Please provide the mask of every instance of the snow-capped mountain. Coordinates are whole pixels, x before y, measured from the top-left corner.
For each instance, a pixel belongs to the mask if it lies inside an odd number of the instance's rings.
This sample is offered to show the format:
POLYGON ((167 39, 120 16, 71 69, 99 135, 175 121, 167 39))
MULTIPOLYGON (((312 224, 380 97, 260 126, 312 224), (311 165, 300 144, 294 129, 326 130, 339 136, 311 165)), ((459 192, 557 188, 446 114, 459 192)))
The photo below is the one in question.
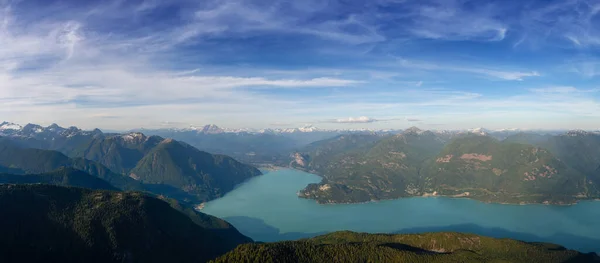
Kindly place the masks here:
POLYGON ((468 129, 467 132, 469 133, 483 136, 488 135, 492 132, 491 131, 487 129, 479 127, 480 128, 476 128, 468 129))
POLYGON ((211 124, 212 125, 207 125, 202 128, 201 132, 207 134, 215 134, 224 133, 225 131, 225 130, 215 125, 211 124))
POLYGON ((79 135, 85 136, 90 135, 102 134, 102 132, 98 129, 90 131, 85 131, 73 126, 68 128, 64 128, 57 125, 58 124, 53 124, 47 127, 45 127, 35 124, 28 124, 24 126, 17 124, 6 122, 2 122, 0 125, 0 136, 17 137, 28 137, 46 140, 50 140, 55 139, 59 137, 67 137, 67 138, 79 135))
POLYGON ((411 127, 403 131, 403 134, 415 134, 419 135, 424 133, 425 131, 422 130, 418 128, 413 126, 414 127, 411 127))
POLYGON ((584 136, 596 134, 594 132, 590 132, 582 130, 570 130, 563 134, 563 136, 568 136, 572 137, 579 136, 584 136))
POLYGON ((0 125, 0 131, 17 131, 22 129, 23 127, 20 125, 12 123, 6 122, 2 122, 0 125))

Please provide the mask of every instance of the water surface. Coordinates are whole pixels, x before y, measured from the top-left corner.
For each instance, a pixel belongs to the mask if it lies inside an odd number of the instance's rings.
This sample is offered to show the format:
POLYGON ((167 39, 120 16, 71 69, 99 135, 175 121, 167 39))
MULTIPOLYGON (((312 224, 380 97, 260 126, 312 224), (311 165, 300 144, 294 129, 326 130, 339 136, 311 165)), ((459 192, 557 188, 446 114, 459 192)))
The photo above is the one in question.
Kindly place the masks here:
POLYGON ((376 233, 413 233, 429 231, 460 231, 496 237, 513 238, 528 241, 538 241, 555 243, 585 252, 600 252, 600 202, 589 201, 570 206, 488 204, 473 200, 436 197, 428 198, 417 197, 359 204, 349 204, 321 205, 312 200, 298 198, 296 193, 310 183, 316 183, 322 181, 319 176, 295 170, 284 169, 268 172, 243 184, 222 198, 207 203, 202 212, 226 219, 244 234, 258 241, 271 241, 288 240, 309 237, 329 232, 341 230, 376 233))

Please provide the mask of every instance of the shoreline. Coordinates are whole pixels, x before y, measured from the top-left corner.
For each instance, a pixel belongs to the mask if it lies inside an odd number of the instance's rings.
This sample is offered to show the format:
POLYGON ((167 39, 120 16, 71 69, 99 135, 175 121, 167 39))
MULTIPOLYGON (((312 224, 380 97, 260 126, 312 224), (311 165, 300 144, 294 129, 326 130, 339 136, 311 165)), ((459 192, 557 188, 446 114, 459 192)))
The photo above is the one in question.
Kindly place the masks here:
MULTIPOLYGON (((600 202, 600 198, 583 199, 570 203, 558 203, 536 202, 521 202, 517 203, 501 202, 486 201, 474 198, 464 196, 448 195, 433 195, 411 196, 395 198, 374 200, 358 202, 320 202, 316 199, 302 197, 298 194, 298 198, 306 199, 315 201, 318 205, 344 205, 361 204, 382 202, 399 200, 403 199, 418 198, 438 198, 457 199, 461 199, 470 200, 486 204, 510 205, 517 206, 533 205, 554 206, 559 206, 566 207, 576 205, 582 202, 600 202)), ((300 192, 298 190, 297 194, 300 192)))
MULTIPOLYGON (((600 198, 579 199, 571 202, 559 203, 552 203, 547 201, 541 202, 500 202, 488 201, 476 198, 473 195, 464 193, 455 195, 440 195, 436 193, 427 193, 417 196, 410 196, 385 199, 381 199, 357 202, 320 202, 316 199, 304 197, 301 197, 299 193, 307 187, 308 185, 296 192, 297 197, 302 199, 313 200, 320 205, 337 205, 362 204, 403 199, 412 198, 435 198, 464 199, 471 200, 487 204, 514 205, 522 206, 525 205, 534 205, 557 206, 570 206, 579 204, 580 202, 593 201, 600 201, 600 198)), ((324 177, 314 171, 288 166, 268 165, 264 165, 259 168, 270 172, 284 170, 286 169, 298 171, 315 175, 324 179, 324 177)))

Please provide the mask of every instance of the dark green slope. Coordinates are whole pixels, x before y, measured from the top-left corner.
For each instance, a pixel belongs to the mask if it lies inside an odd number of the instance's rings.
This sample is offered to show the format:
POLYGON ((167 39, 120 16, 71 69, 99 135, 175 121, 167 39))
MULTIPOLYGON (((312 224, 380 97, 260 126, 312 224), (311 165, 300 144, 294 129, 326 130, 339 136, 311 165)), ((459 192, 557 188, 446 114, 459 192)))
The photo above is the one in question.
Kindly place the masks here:
POLYGON ((349 142, 340 140, 341 146, 328 144, 325 150, 319 149, 297 155, 294 164, 304 163, 304 166, 324 177, 323 183, 318 184, 311 184, 299 194, 302 197, 314 199, 321 203, 361 202, 384 199, 389 199, 419 194, 421 186, 419 172, 424 161, 438 153, 445 143, 432 132, 424 132, 417 129, 410 129, 405 133, 376 140, 363 140, 361 147, 353 149, 348 146, 349 142), (322 155, 314 154, 329 149, 339 149, 336 154, 322 155), (298 160, 299 155, 302 159, 298 160))
POLYGON ((600 166, 600 135, 583 131, 570 131, 564 134, 554 136, 546 135, 528 134, 524 133, 511 136, 506 139, 505 142, 514 142, 525 143, 541 147, 547 149, 563 162, 569 166, 586 175, 597 184, 600 184, 600 175, 596 173, 596 169, 600 166))
POLYGON ((292 151, 298 144, 295 140, 279 135, 264 133, 266 134, 240 133, 226 133, 208 134, 196 131, 176 131, 162 131, 146 131, 166 138, 170 138, 187 143, 201 150, 214 154, 224 154, 246 163, 267 163, 282 162, 290 151, 292 151))
POLYGON ((240 244, 253 242, 253 240, 240 233, 233 225, 222 219, 206 214, 196 211, 191 205, 183 204, 173 199, 161 198, 161 200, 169 203, 171 207, 186 215, 195 223, 203 228, 207 229, 214 234, 219 236, 222 240, 223 245, 233 248, 240 244))
POLYGON ((304 240, 262 244, 245 244, 217 259, 213 262, 275 262, 279 263, 294 262, 304 263, 313 262, 442 262, 536 262, 544 263, 565 262, 597 262, 598 258, 595 254, 584 254, 551 244, 529 243, 507 239, 497 239, 468 234, 450 233, 436 233, 404 235, 367 234, 348 232, 339 232, 304 240))
POLYGON ((119 190, 107 182, 99 178, 76 169, 63 167, 49 173, 20 175, 0 173, 0 184, 47 184, 65 186, 72 186, 92 189, 115 190, 119 190))
MULTIPOLYGON (((589 133, 581 133, 579 134, 571 132, 563 135, 554 136, 539 146, 546 148, 555 154, 557 157, 570 166, 585 174, 594 174, 596 168, 600 166, 600 135, 589 133)), ((600 177, 596 177, 597 183, 600 183, 600 177)))
POLYGON ((534 145, 538 146, 553 137, 552 135, 543 135, 535 133, 520 132, 516 134, 509 136, 503 140, 503 142, 512 143, 517 143, 534 145))
POLYGON ((170 186, 181 190, 190 195, 190 201, 205 201, 219 197, 231 190, 238 184, 262 173, 259 170, 251 166, 243 164, 229 157, 221 155, 213 155, 199 150, 189 145, 169 139, 165 139, 141 159, 133 169, 129 172, 129 176, 147 184, 157 184, 170 186))
POLYGON ((234 186, 249 178, 261 174, 256 168, 242 164, 228 157, 206 153, 198 150, 186 144, 156 136, 147 136, 141 133, 128 133, 130 134, 110 135, 96 138, 84 147, 70 153, 71 156, 77 156, 99 162, 109 168, 144 184, 145 189, 156 194, 164 195, 188 202, 201 202, 216 198, 233 189, 234 186))
POLYGON ((504 202, 532 202, 569 203, 581 199, 587 199, 599 196, 597 187, 583 175, 562 162, 546 149, 524 144, 512 143, 502 143, 493 138, 486 136, 469 136, 456 139, 447 145, 435 159, 430 160, 421 173, 425 179, 424 191, 428 193, 436 193, 442 195, 460 195, 487 201, 504 202))
MULTIPOLYGON (((205 262, 235 248, 235 244, 215 231, 216 227, 210 228, 197 224, 184 214, 174 209, 167 202, 138 193, 99 191, 43 185, 0 185, 0 206, 3 210, 0 214, 0 262, 205 262)), ((209 218, 204 220, 210 225, 214 225, 209 218)))
POLYGON ((111 170, 118 173, 125 174, 135 167, 140 159, 141 159, 150 151, 163 140, 160 136, 146 136, 140 133, 129 133, 131 134, 115 135, 95 138, 85 145, 81 146, 77 149, 75 149, 68 153, 69 156, 80 157, 90 160, 96 161, 102 164, 111 170))
POLYGON ((63 167, 69 167, 80 170, 109 182, 112 185, 120 189, 127 190, 144 190, 143 186, 138 182, 130 178, 114 173, 102 165, 93 161, 86 160, 82 158, 70 158, 59 152, 55 151, 27 148, 22 148, 9 141, 0 141, 0 166, 7 167, 9 173, 30 174, 36 174, 50 172, 63 167))
POLYGON ((376 142, 382 138, 381 136, 369 134, 350 134, 346 135, 341 135, 334 138, 318 141, 310 144, 303 148, 292 156, 293 159, 290 165, 295 168, 314 171, 325 170, 332 160, 337 159, 343 155, 355 153, 356 154, 363 154, 369 149, 374 146, 376 142))
POLYGON ((155 136, 147 137, 139 133, 119 135, 95 138, 90 144, 70 154, 81 157, 71 158, 59 152, 39 149, 23 148, 8 140, 0 140, 0 171, 11 173, 40 173, 52 171, 60 167, 72 167, 103 179, 120 189, 146 191, 188 202, 201 202, 216 198, 231 190, 238 184, 254 176, 261 175, 260 171, 251 166, 242 164, 226 156, 212 155, 198 150, 186 144, 155 136), (108 165, 125 174, 117 174, 100 163, 108 165), (88 160, 82 157, 93 158, 88 160))

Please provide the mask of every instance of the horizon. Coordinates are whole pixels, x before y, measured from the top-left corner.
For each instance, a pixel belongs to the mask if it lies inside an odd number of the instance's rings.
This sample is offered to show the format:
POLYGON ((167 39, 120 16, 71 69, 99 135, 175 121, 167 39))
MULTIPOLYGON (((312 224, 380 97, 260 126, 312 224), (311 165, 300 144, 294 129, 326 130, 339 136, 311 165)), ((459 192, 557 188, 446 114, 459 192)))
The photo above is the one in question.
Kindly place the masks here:
POLYGON ((131 1, 13 1, 0 1, 0 100, 4 106, 0 110, 1 117, 15 123, 62 124, 90 129, 97 128, 119 131, 141 128, 183 128, 200 123, 213 123, 221 127, 254 129, 300 127, 311 124, 324 129, 403 129, 416 126, 424 130, 455 130, 483 127, 492 130, 511 128, 526 130, 598 130, 600 121, 600 3, 592 0, 568 1, 495 1, 443 0, 311 1, 256 0, 164 1, 141 0, 131 1))
POLYGON ((123 134, 148 131, 165 130, 188 131, 199 131, 210 126, 215 126, 220 129, 225 133, 250 132, 262 132, 268 130, 276 131, 297 130, 305 128, 314 128, 316 132, 355 131, 371 131, 375 132, 382 131, 399 131, 403 132, 407 130, 415 128, 422 131, 445 132, 475 132, 479 131, 488 132, 549 132, 566 132, 573 131, 600 132, 600 129, 591 129, 587 130, 581 129, 530 129, 512 128, 490 129, 483 127, 475 127, 456 129, 428 129, 413 125, 414 126, 399 128, 342 128, 330 129, 324 128, 311 124, 307 124, 303 126, 293 127, 261 128, 234 128, 226 127, 214 124, 192 125, 183 128, 177 127, 166 127, 154 128, 140 127, 122 130, 98 127, 82 127, 75 125, 62 125, 55 123, 48 124, 30 123, 23 124, 9 121, 0 121, 0 134, 3 130, 2 125, 18 125, 20 130, 27 125, 37 125, 43 128, 48 128, 54 125, 64 129, 73 128, 77 128, 83 131, 90 131, 97 129, 105 133, 119 133, 123 134))

